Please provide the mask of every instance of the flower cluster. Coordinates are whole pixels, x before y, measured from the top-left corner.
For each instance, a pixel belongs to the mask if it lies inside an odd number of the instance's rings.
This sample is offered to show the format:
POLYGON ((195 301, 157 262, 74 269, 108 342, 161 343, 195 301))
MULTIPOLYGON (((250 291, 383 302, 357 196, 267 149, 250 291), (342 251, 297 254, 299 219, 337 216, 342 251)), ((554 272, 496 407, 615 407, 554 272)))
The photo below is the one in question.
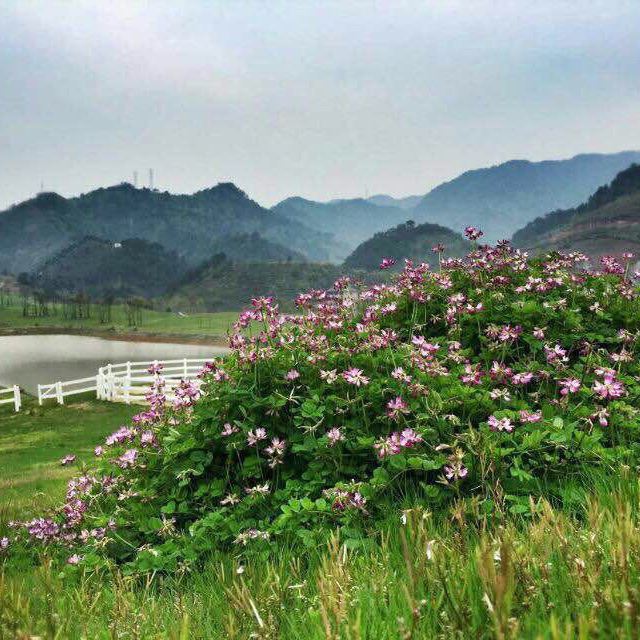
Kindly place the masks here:
MULTIPOLYGON (((446 248, 437 246, 438 265, 409 261, 384 283, 368 286, 345 277, 326 290, 312 290, 298 295, 296 313, 283 313, 272 297, 255 298, 238 319, 229 338, 232 354, 204 366, 196 381, 165 385, 160 364, 149 368, 154 380, 146 409, 96 447, 95 466, 70 482, 64 505, 54 513, 19 525, 17 538, 62 546, 65 561, 82 564, 90 557, 110 556, 141 571, 173 570, 181 560, 234 544, 243 548, 288 532, 312 546, 336 524, 349 523, 345 530, 362 534, 403 500, 428 498, 437 509, 468 498, 486 514, 515 503, 520 507, 549 480, 601 463, 640 466, 639 362, 640 306, 636 276, 629 275, 629 258, 605 257, 597 269, 587 267, 583 254, 552 254, 534 259, 503 241, 496 246, 477 244, 483 233, 472 226, 464 231, 473 244, 466 258, 447 258, 446 248)), ((0 543, 0 549, 15 548, 13 539, 0 543)), ((381 268, 394 267, 394 259, 384 258, 381 268)))

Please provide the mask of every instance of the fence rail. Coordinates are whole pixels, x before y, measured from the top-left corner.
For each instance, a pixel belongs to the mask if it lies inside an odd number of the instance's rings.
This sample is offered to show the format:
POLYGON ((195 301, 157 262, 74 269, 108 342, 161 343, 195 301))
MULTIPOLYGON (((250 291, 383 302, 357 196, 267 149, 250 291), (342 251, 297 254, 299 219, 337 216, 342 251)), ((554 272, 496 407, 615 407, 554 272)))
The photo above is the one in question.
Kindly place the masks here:
POLYGON ((17 385, 15 385, 11 388, 0 388, 0 405, 9 404, 13 404, 15 412, 18 412, 20 409, 22 404, 20 387, 17 385))
MULTIPOLYGON (((38 384, 38 401, 41 406, 46 399, 54 399, 60 404, 64 404, 64 397, 89 392, 95 392, 98 399, 117 402, 134 403, 141 402, 155 380, 155 376, 148 373, 150 362, 125 362, 127 363, 109 364, 99 368, 96 376, 68 381, 61 381, 45 384, 38 384)), ((161 376, 166 382, 165 393, 169 401, 173 399, 173 390, 181 380, 193 380, 205 364, 212 358, 184 358, 179 360, 155 361, 154 365, 163 364, 161 376)))

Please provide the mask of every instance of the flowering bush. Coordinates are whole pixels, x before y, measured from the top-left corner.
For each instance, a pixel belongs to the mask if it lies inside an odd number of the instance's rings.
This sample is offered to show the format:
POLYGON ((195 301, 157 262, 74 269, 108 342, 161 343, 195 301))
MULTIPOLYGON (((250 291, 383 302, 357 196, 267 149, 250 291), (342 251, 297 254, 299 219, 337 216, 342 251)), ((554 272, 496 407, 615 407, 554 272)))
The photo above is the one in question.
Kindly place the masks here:
MULTIPOLYGON (((262 545, 279 536, 292 535, 311 546, 336 525, 352 540, 374 527, 389 511, 419 503, 441 509, 454 499, 465 498, 478 514, 528 511, 531 496, 590 465, 634 464, 638 461, 640 372, 636 355, 640 318, 638 290, 626 264, 607 257, 601 271, 586 271, 582 254, 554 255, 535 261, 503 242, 496 247, 478 246, 464 259, 441 259, 438 271, 408 262, 392 283, 365 288, 344 278, 330 291, 313 291, 298 296, 299 315, 282 315, 272 299, 257 299, 241 315, 230 338, 232 355, 206 365, 197 382, 182 382, 168 404, 160 367, 152 371, 156 378, 148 409, 96 448, 97 466, 70 483, 65 507, 54 516, 16 525, 16 536, 67 546, 68 562, 91 564, 108 555, 138 570, 170 570, 216 547, 262 545), (250 338, 242 331, 257 322, 260 328, 250 338)), ((466 234, 475 241, 482 233, 470 227, 466 234)))

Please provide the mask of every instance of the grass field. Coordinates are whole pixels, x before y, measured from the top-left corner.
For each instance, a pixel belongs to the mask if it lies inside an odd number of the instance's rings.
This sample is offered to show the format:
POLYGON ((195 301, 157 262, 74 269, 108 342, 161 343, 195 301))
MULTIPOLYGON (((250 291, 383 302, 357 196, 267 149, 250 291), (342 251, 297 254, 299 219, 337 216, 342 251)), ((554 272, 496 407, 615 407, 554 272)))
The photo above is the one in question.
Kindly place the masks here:
POLYGON ((15 303, 10 305, 0 306, 0 333, 4 330, 30 330, 56 329, 95 332, 108 332, 120 334, 148 333, 155 334, 171 334, 187 336, 202 336, 219 337, 226 336, 229 327, 237 318, 237 312, 202 313, 181 316, 173 312, 148 310, 144 309, 141 313, 141 321, 135 326, 130 327, 124 305, 114 305, 111 311, 111 321, 107 323, 100 323, 98 311, 92 308, 91 317, 73 320, 63 317, 60 309, 48 316, 42 317, 24 317, 22 307, 15 303))
MULTIPOLYGON (((76 577, 61 573, 45 559, 40 567, 10 561, 0 572, 0 640, 19 638, 73 639, 250 638, 324 639, 521 638, 579 639, 594 638, 637 638, 640 621, 640 569, 639 486, 636 472, 624 470, 612 476, 570 481, 576 494, 571 511, 563 511, 541 501, 534 517, 505 516, 492 524, 456 508, 446 517, 437 518, 426 509, 410 512, 403 526, 395 512, 367 551, 345 550, 338 537, 318 549, 296 555, 283 541, 270 558, 242 558, 231 552, 212 556, 202 567, 187 567, 180 575, 142 583, 117 571, 76 577)), ((91 457, 91 447, 129 418, 133 408, 82 399, 61 407, 37 408, 30 399, 18 416, 3 406, 0 417, 0 533, 9 519, 29 517, 61 500, 66 479, 91 457), (59 466, 58 459, 69 451, 79 456, 72 468, 59 466)))
POLYGON ((82 463, 87 462, 93 457, 93 448, 109 433, 122 424, 128 423, 132 415, 140 409, 122 404, 100 403, 91 398, 91 394, 86 399, 81 396, 68 398, 66 406, 39 407, 35 399, 23 395, 25 402, 21 412, 15 414, 9 406, 0 406, 0 521, 39 515, 43 510, 58 504, 63 496, 67 479, 77 473, 82 463), (62 467, 58 460, 69 452, 78 455, 74 466, 62 467))

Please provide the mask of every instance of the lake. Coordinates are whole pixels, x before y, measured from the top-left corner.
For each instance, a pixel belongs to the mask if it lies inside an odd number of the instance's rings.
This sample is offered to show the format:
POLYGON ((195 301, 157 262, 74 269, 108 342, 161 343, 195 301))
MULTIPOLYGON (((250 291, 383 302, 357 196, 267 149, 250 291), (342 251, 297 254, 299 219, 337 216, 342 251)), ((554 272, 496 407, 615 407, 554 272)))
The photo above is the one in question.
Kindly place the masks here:
POLYGON ((37 394, 37 385, 42 384, 88 377, 96 374, 99 367, 109 363, 117 363, 131 361, 158 361, 185 358, 206 358, 228 354, 228 348, 218 346, 122 341, 74 335, 26 335, 24 336, 0 336, 0 385, 8 386, 17 384, 30 393, 37 394))

